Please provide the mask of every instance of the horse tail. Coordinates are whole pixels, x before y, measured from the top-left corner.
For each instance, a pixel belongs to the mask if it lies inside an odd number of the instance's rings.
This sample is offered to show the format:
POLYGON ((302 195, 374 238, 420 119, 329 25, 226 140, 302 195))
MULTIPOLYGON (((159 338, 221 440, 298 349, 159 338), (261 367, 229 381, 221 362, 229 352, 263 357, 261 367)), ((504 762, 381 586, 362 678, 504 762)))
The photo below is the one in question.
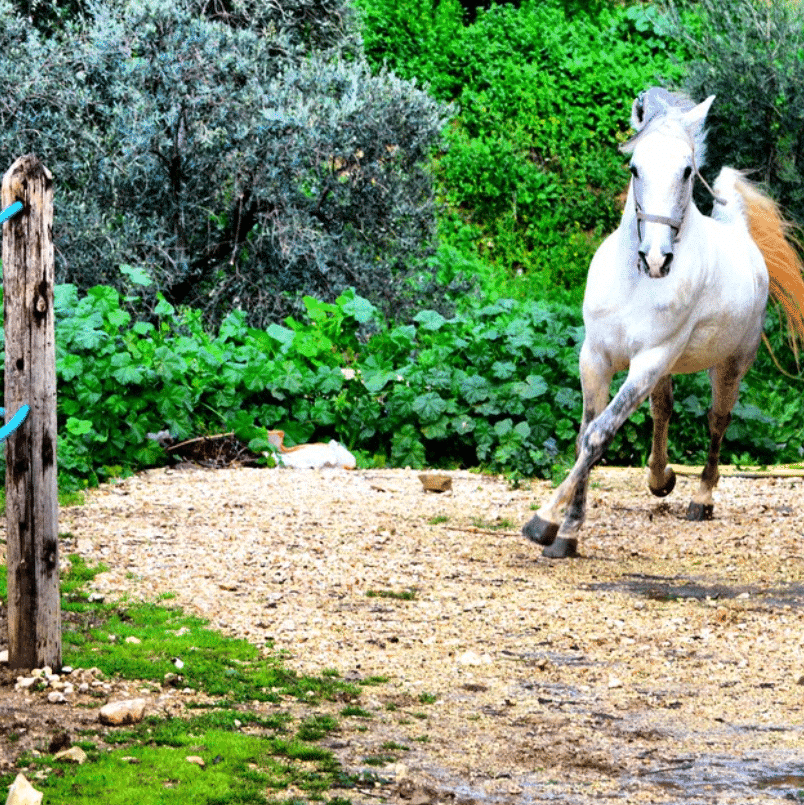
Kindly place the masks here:
MULTIPOLYGON (((796 237, 796 226, 785 217, 777 204, 754 184, 737 171, 724 167, 715 185, 727 202, 726 207, 734 208, 729 202, 736 194, 740 203, 735 205, 741 212, 751 237, 758 247, 765 261, 769 277, 769 291, 771 298, 783 307, 794 342, 796 337, 804 340, 804 266, 796 248, 801 246, 796 237)), ((721 219, 731 217, 716 210, 713 215, 721 219)))

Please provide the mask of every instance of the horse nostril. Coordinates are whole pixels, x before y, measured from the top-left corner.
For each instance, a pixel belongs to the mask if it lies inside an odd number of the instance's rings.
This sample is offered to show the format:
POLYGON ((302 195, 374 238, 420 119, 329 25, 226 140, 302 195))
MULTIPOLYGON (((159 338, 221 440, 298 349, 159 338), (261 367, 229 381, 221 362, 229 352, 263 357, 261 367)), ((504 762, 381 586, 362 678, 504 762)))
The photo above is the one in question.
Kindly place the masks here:
POLYGON ((669 271, 674 256, 672 252, 671 252, 666 255, 664 262, 662 266, 662 276, 665 276, 669 271))
POLYGON ((640 250, 638 253, 639 259, 643 270, 648 273, 650 269, 647 260, 647 256, 646 252, 640 250))

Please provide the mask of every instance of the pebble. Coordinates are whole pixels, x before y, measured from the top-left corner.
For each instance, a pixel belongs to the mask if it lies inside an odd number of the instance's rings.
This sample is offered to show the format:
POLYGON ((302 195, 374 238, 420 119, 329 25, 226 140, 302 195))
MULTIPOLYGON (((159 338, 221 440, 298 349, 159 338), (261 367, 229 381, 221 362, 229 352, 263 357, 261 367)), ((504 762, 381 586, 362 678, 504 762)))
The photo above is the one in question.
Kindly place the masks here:
POLYGON ((43 797, 43 792, 36 791, 24 775, 19 773, 9 789, 8 797, 6 801, 6 805, 40 805, 43 797))
POLYGON ((489 654, 485 653, 481 655, 476 652, 469 650, 460 655, 457 660, 460 665, 473 666, 488 665, 492 663, 492 659, 489 654))

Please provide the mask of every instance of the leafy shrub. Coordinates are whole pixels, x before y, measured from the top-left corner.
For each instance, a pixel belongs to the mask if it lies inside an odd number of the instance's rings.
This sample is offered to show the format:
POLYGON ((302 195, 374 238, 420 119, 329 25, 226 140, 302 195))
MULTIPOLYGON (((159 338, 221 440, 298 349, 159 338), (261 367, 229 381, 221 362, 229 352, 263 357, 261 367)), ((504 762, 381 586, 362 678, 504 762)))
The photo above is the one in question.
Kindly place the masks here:
MULTIPOLYGON (((331 304, 305 297, 306 315, 262 330, 249 327, 242 311, 231 312, 212 335, 204 330, 199 311, 177 310, 160 296, 153 321, 133 321, 118 290, 98 285, 81 296, 71 284, 56 286, 59 465, 61 487, 93 484, 111 475, 167 462, 166 453, 146 435, 166 428, 176 440, 232 430, 256 452, 268 450, 267 429, 282 428, 290 443, 337 438, 355 452, 361 465, 483 467, 515 477, 549 477, 572 462, 581 408, 578 354, 583 335, 578 308, 553 301, 521 302, 501 298, 446 318, 435 310, 422 310, 411 324, 387 324, 369 301, 348 290, 331 304)), ((753 463, 801 460, 803 442, 794 393, 763 352, 745 386, 724 446, 724 459, 753 463)), ((706 417, 710 392, 705 374, 676 379, 676 408, 671 425, 672 460, 700 463, 707 453, 706 417)), ((651 425, 646 404, 626 423, 604 459, 610 464, 642 464, 649 451, 651 425)), ((132 294, 148 277, 129 267, 126 275, 132 294)), ((771 324, 767 328, 778 349, 783 335, 771 324)))
POLYGON ((339 0, 322 2, 203 4, 194 0, 126 0, 90 5, 85 15, 49 36, 41 35, 0 0, 0 98, 0 157, 9 164, 21 154, 34 150, 57 177, 57 215, 54 226, 57 279, 84 290, 97 284, 117 285, 119 264, 147 266, 155 282, 144 300, 154 307, 157 288, 175 304, 190 304, 204 310, 207 321, 219 323, 233 306, 246 309, 250 323, 262 326, 300 308, 302 294, 332 300, 351 286, 389 312, 413 303, 409 281, 433 250, 436 223, 429 159, 446 119, 446 109, 410 83, 385 72, 372 75, 359 49, 348 6, 339 0))
POLYGON ((375 65, 385 64, 402 76, 425 81, 434 97, 457 104, 460 113, 448 131, 449 150, 438 162, 438 178, 452 218, 443 231, 451 245, 467 249, 449 236, 466 222, 475 229, 470 248, 498 266, 513 272, 542 272, 549 283, 581 289, 590 260, 602 234, 616 227, 620 213, 618 198, 628 183, 615 143, 625 137, 632 99, 662 73, 668 79, 680 74, 671 59, 679 50, 663 16, 651 5, 618 6, 526 0, 519 6, 494 6, 479 14, 473 24, 464 25, 462 7, 456 2, 360 0, 367 52, 375 65))

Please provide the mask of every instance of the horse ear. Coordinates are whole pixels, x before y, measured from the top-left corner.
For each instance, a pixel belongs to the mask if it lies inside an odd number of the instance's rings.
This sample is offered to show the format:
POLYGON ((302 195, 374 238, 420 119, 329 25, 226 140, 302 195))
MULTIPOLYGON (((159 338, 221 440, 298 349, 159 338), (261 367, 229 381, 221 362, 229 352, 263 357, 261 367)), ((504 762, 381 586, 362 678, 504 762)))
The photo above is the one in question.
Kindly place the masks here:
POLYGON ((682 118, 687 128, 693 133, 702 129, 704 123, 712 103, 715 99, 716 95, 710 95, 708 98, 685 113, 682 118))
POLYGON ((660 88, 652 87, 638 95, 632 105, 630 122, 635 131, 639 132, 655 117, 666 113, 670 105, 668 101, 669 93, 660 88))

